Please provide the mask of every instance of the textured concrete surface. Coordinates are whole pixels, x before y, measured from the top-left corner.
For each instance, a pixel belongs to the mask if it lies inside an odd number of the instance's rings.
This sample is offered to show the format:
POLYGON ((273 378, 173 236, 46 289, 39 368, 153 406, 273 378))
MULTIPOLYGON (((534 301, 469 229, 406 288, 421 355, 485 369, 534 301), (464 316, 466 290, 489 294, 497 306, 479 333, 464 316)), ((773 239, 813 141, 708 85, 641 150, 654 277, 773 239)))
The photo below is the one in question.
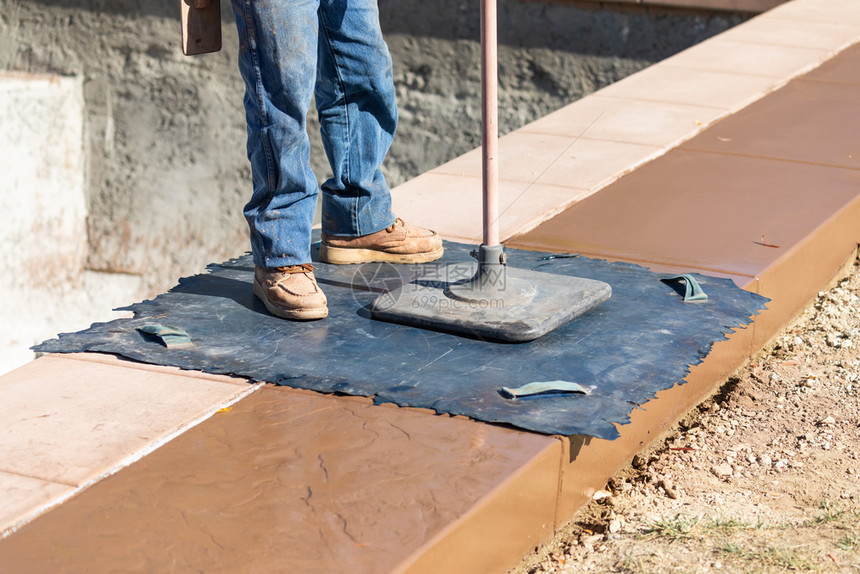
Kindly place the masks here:
POLYGON ((0 378, 0 421, 0 500, 0 534, 15 526, 22 519, 61 500, 65 496, 126 464, 224 403, 241 396, 252 388, 246 380, 206 375, 195 377, 177 370, 151 366, 127 367, 131 363, 106 356, 100 360, 79 360, 72 355, 43 357, 0 378))
POLYGON ((511 563, 553 531, 561 444, 556 438, 533 435, 411 409, 373 407, 368 400, 330 397, 278 387, 264 388, 179 437, 133 466, 117 473, 0 542, 0 572, 85 571, 92 567, 128 572, 204 571, 223 572, 381 573, 391 571, 402 563, 408 572, 477 572, 511 563), (491 515, 473 510, 490 502, 491 515), (466 523, 453 533, 449 526, 460 521, 466 523), (468 541, 471 558, 461 552, 468 541), (475 535, 484 541, 472 546, 475 535), (479 569, 463 568, 478 563, 479 569))
POLYGON ((0 510, 0 532, 5 532, 15 525, 32 518, 34 514, 40 510, 51 506, 63 500, 75 492, 75 486, 7 472, 0 471, 0 496, 2 496, 3 504, 0 510))
MULTIPOLYGON (((752 157, 693 152, 682 148, 668 153, 657 161, 645 166, 511 242, 511 246, 537 250, 552 249, 649 264, 656 263, 684 271, 695 270, 756 278, 793 248, 857 198, 860 188, 860 170, 839 170, 803 162, 788 162, 752 157), (779 245, 773 249, 761 243, 779 245)), ((721 133, 719 124, 701 137, 715 138, 714 133, 721 133)))

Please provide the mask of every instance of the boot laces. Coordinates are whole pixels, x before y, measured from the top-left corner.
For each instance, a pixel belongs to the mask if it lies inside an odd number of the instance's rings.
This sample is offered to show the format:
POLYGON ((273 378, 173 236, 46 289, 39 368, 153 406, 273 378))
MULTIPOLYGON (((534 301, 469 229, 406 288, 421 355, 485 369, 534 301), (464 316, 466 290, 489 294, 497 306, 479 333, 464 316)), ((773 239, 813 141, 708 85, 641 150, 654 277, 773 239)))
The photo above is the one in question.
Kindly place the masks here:
POLYGON ((296 265, 277 268, 278 271, 288 274, 301 273, 312 273, 316 269, 310 262, 305 264, 296 265))
POLYGON ((406 226, 405 222, 401 219, 398 217, 392 225, 385 229, 388 233, 393 232, 398 225, 398 224, 404 227, 406 226))

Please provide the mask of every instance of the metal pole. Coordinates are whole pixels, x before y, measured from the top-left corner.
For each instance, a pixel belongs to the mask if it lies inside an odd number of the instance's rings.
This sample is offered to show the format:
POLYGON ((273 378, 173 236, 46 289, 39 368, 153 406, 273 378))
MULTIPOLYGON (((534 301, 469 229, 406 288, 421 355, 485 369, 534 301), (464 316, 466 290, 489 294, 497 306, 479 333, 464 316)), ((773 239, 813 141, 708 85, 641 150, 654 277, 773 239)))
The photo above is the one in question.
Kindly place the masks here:
POLYGON ((498 169, 498 90, 497 11, 496 0, 481 0, 482 80, 482 113, 483 189, 483 244, 487 246, 499 246, 498 169))

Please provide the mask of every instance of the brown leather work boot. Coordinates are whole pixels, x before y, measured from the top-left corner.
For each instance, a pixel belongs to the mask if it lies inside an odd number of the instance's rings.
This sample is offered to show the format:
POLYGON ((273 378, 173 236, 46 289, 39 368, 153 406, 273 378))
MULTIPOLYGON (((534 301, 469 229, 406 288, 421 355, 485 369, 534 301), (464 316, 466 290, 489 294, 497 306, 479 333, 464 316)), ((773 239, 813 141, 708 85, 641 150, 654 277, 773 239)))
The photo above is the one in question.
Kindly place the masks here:
POLYGON ((324 318, 328 315, 327 300, 325 295, 318 286, 313 273, 314 267, 310 264, 268 269, 256 265, 254 280, 254 293, 272 314, 281 318, 299 320, 311 320, 324 318))
POLYGON ((320 257, 323 262, 334 264, 345 264, 378 262, 401 263, 424 263, 436 260, 443 255, 442 239, 434 231, 417 227, 408 226, 398 217, 394 224, 383 230, 369 235, 358 237, 348 237, 334 236, 323 233, 320 249, 320 257))

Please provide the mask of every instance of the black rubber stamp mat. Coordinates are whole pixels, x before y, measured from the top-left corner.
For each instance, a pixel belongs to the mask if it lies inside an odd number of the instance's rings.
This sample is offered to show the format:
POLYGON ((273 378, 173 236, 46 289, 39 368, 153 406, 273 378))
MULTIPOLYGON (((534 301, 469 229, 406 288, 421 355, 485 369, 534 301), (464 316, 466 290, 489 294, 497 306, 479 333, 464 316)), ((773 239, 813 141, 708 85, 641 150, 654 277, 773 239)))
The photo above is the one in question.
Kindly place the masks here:
POLYGON ((34 349, 41 352, 99 352, 119 354, 134 360, 220 374, 229 374, 322 392, 374 397, 375 402, 425 408, 547 434, 579 434, 614 440, 619 435, 616 426, 628 423, 630 411, 684 379, 691 366, 701 362, 716 341, 751 323, 751 317, 763 309, 767 298, 739 289, 731 280, 694 275, 709 299, 699 302, 683 302, 683 286, 666 283, 663 276, 636 265, 575 257, 553 257, 546 253, 507 249, 509 266, 603 281, 612 285, 612 298, 577 319, 529 343, 507 344, 373 320, 367 308, 379 296, 428 272, 438 273, 444 264, 470 261, 469 246, 447 242, 443 260, 422 267, 375 264, 337 266, 317 263, 317 277, 330 302, 328 319, 296 323, 271 316, 252 293, 253 264, 249 256, 209 266, 208 272, 182 279, 170 292, 129 307, 135 317, 95 324, 89 329, 44 342, 34 349), (529 398, 512 398, 500 389, 553 381, 578 384, 589 393, 545 393, 529 398), (190 336, 191 345, 168 348, 154 337, 137 330, 148 323, 180 328, 190 336))

